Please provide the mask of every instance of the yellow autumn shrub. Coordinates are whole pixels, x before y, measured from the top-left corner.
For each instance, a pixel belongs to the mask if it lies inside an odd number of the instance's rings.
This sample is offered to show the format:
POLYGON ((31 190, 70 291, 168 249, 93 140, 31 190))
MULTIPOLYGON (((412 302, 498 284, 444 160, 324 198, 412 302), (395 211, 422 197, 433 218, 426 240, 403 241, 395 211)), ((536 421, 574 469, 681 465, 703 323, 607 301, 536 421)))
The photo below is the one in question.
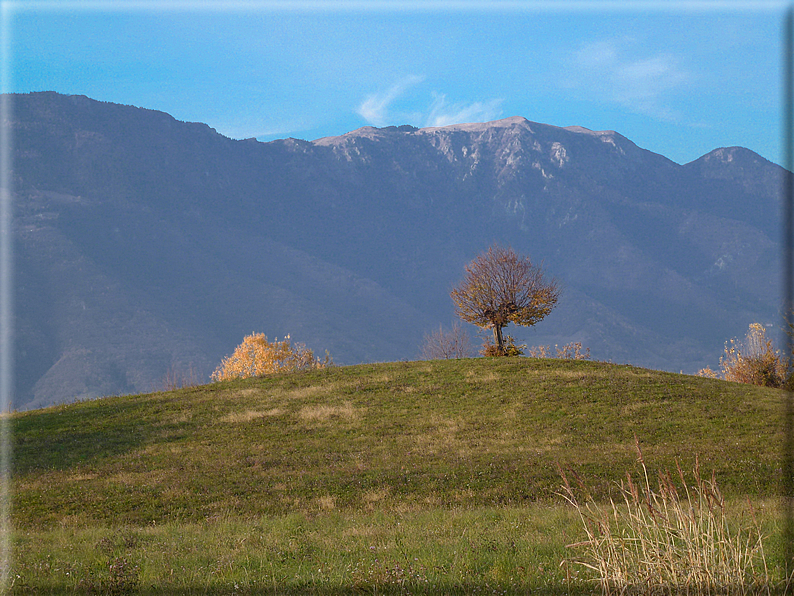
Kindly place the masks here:
POLYGON ((310 369, 321 369, 332 364, 330 356, 326 351, 326 357, 322 360, 314 356, 313 351, 301 343, 292 343, 289 334, 281 342, 276 339, 269 341, 264 333, 253 333, 244 338, 243 342, 239 345, 231 355, 225 358, 211 376, 212 381, 222 381, 240 378, 258 377, 281 372, 310 369))
POLYGON ((707 367, 699 371, 697 375, 712 378, 721 378, 725 380, 770 387, 782 387, 786 385, 790 375, 790 362, 788 358, 775 349, 772 339, 767 336, 765 327, 758 323, 752 323, 743 342, 734 338, 725 344, 724 354, 720 359, 720 371, 716 372, 707 367))

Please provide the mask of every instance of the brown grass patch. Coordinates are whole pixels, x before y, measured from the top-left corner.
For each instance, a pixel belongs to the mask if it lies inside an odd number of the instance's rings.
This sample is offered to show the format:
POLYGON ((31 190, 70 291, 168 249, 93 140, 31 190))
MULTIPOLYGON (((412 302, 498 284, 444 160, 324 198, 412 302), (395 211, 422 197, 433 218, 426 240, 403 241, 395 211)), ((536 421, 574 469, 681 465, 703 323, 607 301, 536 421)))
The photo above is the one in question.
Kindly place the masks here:
POLYGON ((321 421, 327 421, 334 418, 348 420, 354 420, 359 418, 360 414, 359 410, 355 409, 349 401, 340 406, 323 405, 309 406, 302 407, 298 414, 299 418, 304 421, 310 422, 321 421))
POLYGON ((249 410, 244 412, 234 412, 227 415, 220 419, 222 422, 237 423, 243 423, 250 422, 256 419, 266 417, 279 416, 285 412, 279 408, 273 408, 273 409, 262 411, 249 410))
POLYGON ((596 376, 593 371, 587 370, 588 371, 572 370, 559 369, 551 373, 547 371, 537 371, 548 374, 553 374, 557 378, 562 378, 573 379, 578 380, 587 377, 592 377, 596 376))
POLYGON ((410 503, 403 501, 401 501, 393 505, 391 509, 395 512, 399 514, 405 514, 414 512, 419 511, 424 508, 415 503, 410 503))
POLYGON ((475 370, 470 370, 466 373, 465 377, 468 382, 491 382, 499 380, 499 375, 491 371, 483 373, 475 370))
POLYGON ((223 389, 212 394, 212 401, 216 402, 229 401, 245 398, 258 394, 262 395, 262 390, 254 387, 249 388, 229 389, 223 389))
POLYGON ((559 435, 557 436, 551 436, 540 438, 527 438, 524 446, 518 447, 522 451, 525 449, 539 455, 559 450, 563 444, 569 442, 569 435, 559 435))
POLYGON ((457 434, 461 429, 458 421, 454 419, 446 419, 433 416, 430 421, 432 428, 426 429, 424 433, 415 437, 416 446, 420 453, 429 454, 436 454, 442 452, 457 452, 466 451, 462 442, 457 438, 457 434))
POLYGON ((85 513, 80 513, 76 514, 70 514, 62 517, 59 521, 60 528, 86 528, 89 524, 89 519, 85 513))
POLYGON ((253 395, 259 391, 255 388, 248 388, 244 389, 239 389, 232 391, 226 393, 231 394, 231 397, 245 397, 253 395))
POLYGON ((641 401, 635 401, 625 405, 621 409, 621 415, 627 415, 646 408, 651 407, 651 405, 649 402, 641 401))
POLYGON ((318 503, 321 509, 328 511, 335 509, 336 505, 335 506, 336 497, 331 495, 326 495, 318 498, 318 503))
POLYGON ((363 496, 363 500, 367 503, 375 503, 381 501, 386 498, 389 492, 389 487, 385 487, 380 489, 368 491, 363 496))
POLYGON ((174 415, 167 417, 162 420, 161 424, 177 424, 190 422, 192 419, 192 413, 186 409, 182 411, 174 414, 174 415))
POLYGON ((156 486, 168 485, 173 479, 168 470, 155 470, 144 472, 121 472, 106 478, 105 484, 120 484, 126 486, 140 487, 141 486, 147 486, 151 487, 156 486))
POLYGON ((502 418, 509 421, 513 421, 517 420, 518 416, 518 410, 517 406, 513 405, 510 407, 505 409, 502 414, 502 418))
POLYGON ((332 383, 324 386, 313 386, 297 388, 287 391, 285 395, 290 399, 303 399, 320 395, 328 394, 336 389, 336 385, 332 383))
POLYGON ((70 481, 79 482, 83 481, 92 480, 98 477, 98 474, 94 473, 89 473, 85 474, 78 474, 70 477, 70 481))

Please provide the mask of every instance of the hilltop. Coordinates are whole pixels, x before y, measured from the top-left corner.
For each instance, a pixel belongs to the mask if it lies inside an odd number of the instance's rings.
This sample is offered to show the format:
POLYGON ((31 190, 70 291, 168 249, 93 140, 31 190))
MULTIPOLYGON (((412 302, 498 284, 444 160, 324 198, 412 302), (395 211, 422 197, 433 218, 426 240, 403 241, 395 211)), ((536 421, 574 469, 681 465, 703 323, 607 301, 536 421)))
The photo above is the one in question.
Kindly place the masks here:
POLYGON ((603 495, 636 464, 635 434, 652 465, 674 469, 676 458, 690 470, 697 455, 706 474, 714 471, 727 494, 771 497, 776 493, 781 438, 781 391, 715 380, 596 362, 509 358, 395 363, 341 367, 140 395, 107 398, 13 415, 14 459, 14 522, 19 528, 82 525, 114 526, 196 522, 220 516, 242 518, 330 512, 401 511, 510 506, 552 501, 560 482, 557 466, 570 467, 589 479, 603 495))

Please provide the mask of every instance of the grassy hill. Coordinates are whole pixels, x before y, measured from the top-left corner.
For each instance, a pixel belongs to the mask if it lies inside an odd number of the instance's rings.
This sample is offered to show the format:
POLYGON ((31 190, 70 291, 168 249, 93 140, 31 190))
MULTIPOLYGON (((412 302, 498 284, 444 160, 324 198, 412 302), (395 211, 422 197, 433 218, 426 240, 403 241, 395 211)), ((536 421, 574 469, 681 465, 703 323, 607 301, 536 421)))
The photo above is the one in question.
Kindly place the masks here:
POLYGON ((560 484, 556 466, 571 467, 605 487, 635 466, 634 435, 639 439, 649 463, 672 467, 677 457, 688 470, 697 454, 705 470, 713 470, 728 493, 774 495, 781 441, 781 392, 749 386, 602 363, 525 359, 475 360, 364 365, 196 387, 178 391, 109 398, 17 414, 13 419, 15 492, 14 520, 17 525, 43 527, 64 523, 143 524, 156 520, 199 520, 219 514, 254 516, 316 511, 497 505, 549 499, 560 484))
MULTIPOLYGON (((294 564, 298 559, 294 525, 319 524, 314 531, 332 544, 352 527, 397 528, 399 519, 414 529, 415 546, 444 541, 422 534, 436 522, 448 530, 457 525, 486 528, 477 540, 502 540, 514 520, 543 509, 551 520, 560 508, 558 466, 574 469, 603 496, 630 470, 636 470, 635 434, 651 469, 674 468, 676 459, 689 471, 698 455, 704 473, 713 471, 728 497, 750 496, 755 502, 767 502, 776 494, 782 433, 782 391, 596 362, 526 359, 522 358, 393 363, 344 367, 188 388, 176 391, 108 398, 12 415, 14 450, 13 521, 21 554, 18 563, 29 579, 40 549, 59 550, 84 542, 108 560, 120 548, 134 551, 150 528, 178 528, 182 538, 212 523, 231 524, 233 536, 259 526, 258 535, 281 535, 294 564)), ((276 582, 273 553, 264 547, 256 551, 271 565, 269 581, 276 582)), ((516 541, 537 544, 524 534, 501 546, 516 551, 516 541)), ((97 570, 82 575, 97 578, 109 572, 97 562, 97 570)), ((338 585, 354 576, 350 562, 338 585)), ((159 568, 152 560, 140 579, 159 568)), ((552 520, 546 540, 561 528, 552 520)), ((554 552, 564 548, 564 538, 558 538, 554 552)), ((300 586, 314 585, 301 575, 300 586)), ((507 567, 527 567, 514 561, 507 567)))

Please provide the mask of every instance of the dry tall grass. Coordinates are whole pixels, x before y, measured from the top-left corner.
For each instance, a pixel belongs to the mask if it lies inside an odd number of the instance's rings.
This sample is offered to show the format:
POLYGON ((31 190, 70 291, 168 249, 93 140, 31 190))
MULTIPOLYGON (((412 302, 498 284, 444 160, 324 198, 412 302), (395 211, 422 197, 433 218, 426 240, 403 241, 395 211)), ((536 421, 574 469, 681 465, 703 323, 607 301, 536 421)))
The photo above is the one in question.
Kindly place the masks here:
POLYGON ((602 591, 606 594, 730 594, 770 593, 771 585, 760 528, 751 507, 752 527, 732 528, 727 520, 725 502, 714 477, 703 479, 697 462, 694 471, 694 486, 689 487, 680 466, 676 469, 682 485, 680 494, 669 472, 658 473, 658 490, 652 489, 643 457, 637 444, 643 477, 639 486, 629 473, 620 486, 621 503, 612 501, 607 509, 594 502, 580 478, 574 476, 585 501, 580 501, 562 469, 563 487, 561 495, 577 510, 588 539, 568 546, 584 549, 583 557, 575 562, 596 572, 602 591))

